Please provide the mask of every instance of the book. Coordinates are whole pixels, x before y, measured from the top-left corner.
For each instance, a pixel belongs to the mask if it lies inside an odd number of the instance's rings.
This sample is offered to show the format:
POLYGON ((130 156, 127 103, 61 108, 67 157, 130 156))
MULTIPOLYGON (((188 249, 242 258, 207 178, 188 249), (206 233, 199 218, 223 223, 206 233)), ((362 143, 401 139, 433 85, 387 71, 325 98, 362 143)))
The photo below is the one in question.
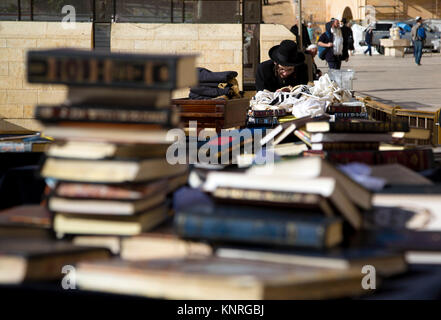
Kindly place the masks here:
POLYGON ((35 141, 19 142, 1 141, 0 144, 0 153, 13 152, 45 152, 49 147, 51 143, 47 141, 33 142, 35 141))
POLYGON ((406 230, 386 230, 365 231, 361 234, 358 241, 366 246, 373 246, 386 249, 404 252, 406 262, 410 264, 434 264, 438 265, 441 261, 441 256, 440 252, 441 248, 441 235, 439 231, 406 230))
POLYGON ((188 241, 181 239, 175 234, 171 231, 166 233, 154 231, 122 239, 121 248, 121 258, 125 260, 146 260, 172 258, 182 258, 194 256, 207 257, 212 255, 213 251, 211 246, 205 243, 192 241, 188 241))
POLYGON ((323 212, 326 216, 334 216, 335 214, 334 210, 326 198, 321 195, 317 194, 298 193, 275 191, 248 189, 222 187, 218 187, 212 194, 215 199, 220 202, 235 203, 252 204, 257 206, 284 207, 298 208, 316 210, 323 212))
POLYGON ((58 212, 82 214, 88 215, 90 214, 101 215, 129 216, 157 206, 165 201, 165 192, 161 193, 157 193, 151 196, 142 199, 134 200, 99 199, 90 199, 84 198, 80 199, 70 198, 64 198, 56 196, 51 196, 48 201, 48 206, 51 211, 58 212))
POLYGON ((216 249, 215 254, 217 257, 234 259, 243 259, 257 261, 261 261, 318 267, 347 270, 353 268, 358 268, 360 271, 364 265, 371 265, 375 267, 377 273, 382 276, 390 276, 402 273, 407 270, 407 264, 403 253, 385 249, 363 248, 356 248, 342 249, 338 248, 323 252, 300 250, 280 250, 260 248, 232 247, 221 247, 216 249))
POLYGON ((329 118, 329 116, 323 115, 325 116, 316 117, 314 118, 310 116, 307 116, 282 123, 280 124, 268 133, 262 138, 260 142, 261 146, 265 145, 266 144, 272 140, 276 138, 276 136, 285 131, 284 134, 287 136, 292 132, 297 129, 303 127, 307 122, 312 121, 317 121, 329 118))
POLYGON ((81 235, 72 237, 72 242, 74 245, 86 247, 96 247, 105 248, 109 250, 113 255, 120 255, 121 249, 121 238, 117 236, 106 236, 98 235, 100 236, 88 235, 81 235))
POLYGON ((286 246, 321 249, 333 247, 339 244, 343 240, 342 229, 342 220, 335 217, 326 217, 320 214, 307 214, 303 212, 294 214, 293 210, 271 209, 248 206, 220 205, 213 206, 207 205, 196 205, 178 210, 174 220, 176 232, 179 236, 185 239, 219 242, 244 243, 253 244, 286 246))
POLYGON ((301 155, 304 151, 308 150, 308 147, 303 143, 287 143, 279 144, 281 143, 278 144, 273 146, 272 148, 269 147, 268 146, 266 150, 273 150, 276 155, 281 156, 292 156, 301 155))
POLYGON ((112 235, 125 236, 136 235, 150 230, 165 221, 170 216, 164 204, 157 207, 131 216, 101 215, 95 215, 75 214, 60 212, 55 213, 53 225, 57 236, 60 238, 67 234, 107 235, 112 235))
POLYGON ((343 113, 360 113, 365 111, 365 107, 364 109, 361 105, 355 106, 348 106, 340 104, 330 104, 326 111, 328 114, 343 113))
POLYGON ((407 139, 426 140, 430 139, 431 137, 432 132, 430 129, 420 128, 411 127, 409 131, 405 133, 404 138, 407 139))
POLYGON ((63 127, 52 125, 46 125, 44 131, 47 136, 60 140, 84 141, 93 142, 110 142, 124 144, 171 144, 173 141, 167 138, 167 130, 163 129, 155 130, 142 130, 126 128, 104 128, 82 127, 63 127))
POLYGON ((408 168, 400 164, 385 164, 383 165, 377 165, 371 166, 371 176, 378 177, 382 178, 386 180, 387 185, 433 185, 433 182, 423 176, 408 168))
MULTIPOLYGON (((349 223, 353 228, 358 229, 361 227, 362 218, 360 212, 343 190, 340 184, 337 183, 336 179, 331 177, 314 179, 297 176, 295 180, 290 174, 270 174, 271 178, 267 172, 262 174, 258 172, 250 174, 251 173, 244 174, 228 172, 210 172, 207 176, 206 180, 202 187, 204 191, 214 193, 217 188, 226 187, 231 188, 294 193, 298 193, 317 194, 330 199, 333 205, 338 211, 349 223)), ((368 199, 362 198, 363 204, 367 205, 368 199)), ((360 191, 355 188, 355 193, 360 191)), ((254 169, 252 167, 249 171, 254 169)))
POLYGON ((393 136, 388 133, 311 133, 311 142, 314 143, 339 142, 389 142, 393 141, 393 136))
POLYGON ((287 111, 284 109, 274 109, 270 110, 249 110, 248 115, 255 118, 266 117, 280 117, 285 116, 287 115, 287 111))
POLYGON ((31 49, 27 54, 27 79, 29 83, 57 84, 91 86, 149 89, 154 90, 172 90, 197 85, 196 60, 196 55, 165 55, 143 54, 114 53, 98 51, 63 48, 37 51, 31 49))
POLYGON ((358 119, 369 119, 369 116, 367 112, 337 112, 331 115, 331 121, 341 120, 358 119))
POLYGON ((247 120, 247 125, 271 125, 269 126, 277 125, 279 124, 278 119, 278 118, 273 116, 265 117, 260 117, 258 118, 249 116, 247 120))
POLYGON ((56 186, 54 193, 57 196, 67 198, 85 198, 115 200, 138 200, 150 197, 157 193, 160 193, 167 189, 167 179, 162 179, 154 181, 145 184, 130 184, 122 185, 100 184, 75 183, 61 182, 56 186))
POLYGON ((128 161, 110 160, 97 160, 71 159, 47 158, 42 168, 41 173, 42 176, 59 180, 81 182, 119 183, 148 181, 156 179, 184 174, 187 169, 187 165, 170 165, 166 159, 149 159, 128 161))
POLYGON ((378 150, 380 143, 381 142, 325 142, 321 143, 312 143, 312 150, 338 151, 364 150, 378 150))
POLYGON ((0 238, 7 237, 46 237, 50 238, 52 235, 52 215, 46 207, 41 205, 20 205, 0 211, 0 238))
POLYGON ((151 298, 181 299, 218 299, 235 300, 278 299, 317 299, 334 298, 358 295, 362 293, 363 289, 360 285, 362 277, 360 270, 335 270, 294 265, 212 257, 210 258, 161 259, 142 261, 125 261, 116 259, 106 262, 85 262, 78 265, 76 276, 78 285, 81 289, 105 292, 143 296, 151 298))
POLYGON ((57 158, 84 159, 94 159, 98 160, 113 159, 128 159, 151 158, 156 158, 165 157, 167 150, 170 146, 169 144, 157 144, 153 145, 139 144, 128 144, 100 142, 76 141, 71 141, 58 141, 55 143, 51 144, 47 151, 47 156, 57 158))
POLYGON ((320 132, 347 133, 376 133, 399 132, 409 132, 409 127, 408 123, 400 121, 393 122, 371 121, 338 121, 334 122, 324 121, 320 121, 318 122, 311 122, 306 124, 306 130, 311 133, 320 132))
POLYGON ((410 149, 386 151, 376 150, 344 151, 331 151, 309 150, 304 152, 304 155, 319 155, 325 158, 332 163, 344 164, 352 162, 358 162, 370 165, 391 164, 397 163, 415 171, 421 171, 433 168, 434 162, 434 157, 431 148, 427 148, 425 149, 410 149))
POLYGON ((35 118, 45 123, 53 123, 69 121, 77 122, 106 123, 150 124, 155 124, 167 127, 174 127, 178 125, 180 120, 178 111, 172 108, 154 109, 146 107, 143 109, 131 109, 122 107, 118 108, 109 108, 105 106, 89 105, 68 105, 48 106, 38 105, 35 110, 35 118))
MULTIPOLYGON (((424 214, 418 216, 424 219, 422 223, 418 225, 418 231, 441 231, 441 198, 439 195, 439 190, 434 190, 434 186, 429 186, 421 185, 419 186, 409 186, 393 188, 386 188, 380 193, 375 193, 372 199, 373 205, 377 207, 399 207, 406 210, 424 212, 424 214)), ((406 215, 402 214, 402 219, 406 219, 406 215)))
POLYGON ((266 166, 256 166, 248 170, 247 173, 251 175, 262 175, 276 177, 279 175, 283 175, 289 179, 313 179, 319 177, 330 177, 334 178, 345 193, 348 198, 361 208, 366 209, 370 209, 372 206, 371 200, 372 196, 371 192, 353 180, 326 160, 324 160, 319 157, 306 157, 302 158, 277 162, 272 167, 266 166))
POLYGON ((123 110, 135 109, 136 110, 140 109, 165 108, 169 108, 172 95, 171 91, 159 90, 143 90, 126 88, 112 87, 105 87, 69 86, 65 103, 67 105, 73 105, 77 106, 86 105, 97 105, 108 108, 117 108, 123 110))
POLYGON ((300 139, 303 143, 309 147, 313 146, 312 145, 311 142, 311 138, 309 137, 305 131, 301 130, 295 130, 294 133, 294 135, 300 139))
POLYGON ((72 265, 84 260, 106 259, 110 257, 109 251, 102 248, 91 248, 76 246, 69 242, 35 238, 0 238, 0 284, 19 284, 25 282, 61 279, 64 275, 62 272, 63 267, 67 265, 72 265))

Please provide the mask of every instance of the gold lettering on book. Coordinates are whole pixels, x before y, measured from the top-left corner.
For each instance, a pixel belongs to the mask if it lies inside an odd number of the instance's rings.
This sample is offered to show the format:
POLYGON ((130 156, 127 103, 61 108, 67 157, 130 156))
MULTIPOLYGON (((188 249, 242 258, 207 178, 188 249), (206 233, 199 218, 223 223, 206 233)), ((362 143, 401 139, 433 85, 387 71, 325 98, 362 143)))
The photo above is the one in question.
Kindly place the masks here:
POLYGON ((153 83, 153 67, 152 62, 146 62, 145 65, 144 74, 144 78, 145 84, 150 85, 153 83))
MULTIPOLYGON (((98 61, 94 59, 91 59, 89 63, 89 82, 92 83, 97 82, 98 76, 98 61)), ((86 62, 85 65, 87 64, 86 62)))
POLYGON ((169 70, 167 66, 161 66, 159 69, 158 73, 158 77, 160 82, 167 82, 169 79, 169 70))
POLYGON ((103 71, 104 79, 104 83, 112 83, 113 77, 112 68, 113 70, 113 61, 112 61, 109 59, 108 59, 104 61, 104 73, 103 71))
POLYGON ((47 80, 50 81, 56 81, 57 79, 57 62, 55 58, 48 58, 48 69, 47 80))

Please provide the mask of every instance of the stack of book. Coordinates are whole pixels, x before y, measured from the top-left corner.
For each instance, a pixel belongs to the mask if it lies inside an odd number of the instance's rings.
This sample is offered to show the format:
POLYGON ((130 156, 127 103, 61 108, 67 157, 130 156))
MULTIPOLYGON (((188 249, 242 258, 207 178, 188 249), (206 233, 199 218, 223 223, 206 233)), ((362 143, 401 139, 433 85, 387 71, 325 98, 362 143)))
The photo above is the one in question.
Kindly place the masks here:
POLYGON ((284 109, 280 109, 258 110, 253 110, 251 109, 248 111, 247 124, 248 127, 273 127, 279 125, 279 118, 284 117, 288 115, 287 111, 284 109))
POLYGON ((334 103, 330 104, 327 108, 326 112, 333 117, 333 121, 347 121, 353 119, 363 119, 367 120, 369 117, 365 106, 363 102, 353 101, 354 102, 334 103))
POLYGON ((409 130, 408 124, 403 122, 394 122, 366 121, 352 120, 350 121, 320 122, 306 123, 306 131, 310 136, 312 148, 302 153, 306 156, 320 156, 327 159, 333 163, 343 164, 353 162, 359 162, 371 165, 389 164, 398 163, 416 171, 422 171, 432 168, 434 162, 432 148, 403 145, 402 139, 409 130))
POLYGON ((133 235, 151 229, 168 218, 170 214, 166 199, 167 195, 179 186, 186 183, 187 165, 170 163, 165 156, 172 141, 167 140, 167 130, 177 126, 179 118, 176 110, 170 107, 171 90, 191 86, 197 81, 195 71, 195 56, 184 56, 172 55, 166 56, 100 53, 89 51, 60 49, 47 51, 30 51, 28 57, 28 81, 34 83, 60 83, 69 85, 68 100, 61 106, 36 106, 36 117, 45 127, 45 133, 56 140, 47 153, 47 158, 41 170, 41 175, 56 182, 48 201, 48 207, 54 214, 54 229, 58 236, 67 234, 118 235, 133 235))

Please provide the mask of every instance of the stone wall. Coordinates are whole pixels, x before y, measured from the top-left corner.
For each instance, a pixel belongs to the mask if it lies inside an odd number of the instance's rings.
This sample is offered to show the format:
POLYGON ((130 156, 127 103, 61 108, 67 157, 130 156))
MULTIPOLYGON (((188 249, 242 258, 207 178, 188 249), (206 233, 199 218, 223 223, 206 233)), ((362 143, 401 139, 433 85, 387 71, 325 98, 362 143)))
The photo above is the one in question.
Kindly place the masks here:
POLYGON ((261 24, 260 27, 260 56, 261 62, 269 59, 268 53, 269 49, 275 45, 279 45, 282 40, 290 39, 295 41, 295 37, 293 33, 291 33, 289 29, 282 25, 274 24, 261 24))
MULTIPOLYGON (((112 25, 111 42, 111 48, 113 52, 163 53, 188 53, 199 54, 197 61, 197 66, 206 68, 212 71, 228 71, 232 70, 238 72, 238 81, 241 86, 242 82, 242 26, 239 24, 152 24, 118 23, 112 25)), ((188 89, 183 90, 179 90, 174 93, 174 98, 184 97, 188 97, 188 89)))
POLYGON ((0 130, 18 126, 34 130, 40 130, 41 126, 33 118, 35 104, 54 104, 64 101, 66 93, 65 86, 28 84, 25 77, 26 73, 26 52, 30 49, 40 49, 60 47, 92 48, 92 23, 76 23, 76 29, 63 29, 61 23, 55 22, 21 22, 5 21, 0 23, 0 130))

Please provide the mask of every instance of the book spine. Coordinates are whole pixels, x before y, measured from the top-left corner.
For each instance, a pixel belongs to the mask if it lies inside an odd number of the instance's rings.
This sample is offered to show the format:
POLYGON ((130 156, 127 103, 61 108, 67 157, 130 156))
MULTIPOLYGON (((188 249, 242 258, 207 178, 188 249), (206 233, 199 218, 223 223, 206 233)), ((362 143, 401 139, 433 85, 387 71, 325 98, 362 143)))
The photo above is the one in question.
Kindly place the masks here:
POLYGON ((248 120, 249 123, 259 125, 278 125, 278 119, 275 117, 267 117, 259 118, 249 117, 248 120))
POLYGON ((250 115, 254 117, 260 117, 258 118, 265 117, 278 117, 287 115, 285 110, 255 110, 250 112, 250 115))
POLYGON ((345 164, 353 162, 358 162, 370 165, 376 165, 375 157, 376 151, 362 151, 350 152, 352 151, 334 152, 330 151, 326 153, 326 159, 333 163, 340 164, 345 164))
MULTIPOLYGON (((396 131, 406 131, 406 126, 399 122, 395 123, 387 122, 359 122, 337 121, 330 123, 330 132, 339 133, 349 132, 360 133, 384 133, 396 131)), ((409 129, 408 124, 407 126, 407 132, 409 129)))
POLYGON ((332 115, 336 118, 334 119, 347 119, 351 118, 362 119, 368 119, 368 113, 366 112, 337 112, 339 113, 335 113, 332 115))
POLYGON ((313 150, 339 151, 344 151, 367 150, 378 150, 379 146, 379 142, 323 142, 325 143, 313 144, 312 143, 313 150), (321 145, 321 148, 316 149, 314 145, 321 145))
POLYGON ((219 199, 242 200, 255 201, 274 202, 292 204, 296 204, 313 205, 318 203, 320 199, 320 196, 316 194, 307 194, 287 192, 283 192, 259 190, 246 189, 232 188, 217 188, 212 196, 219 199))
POLYGON ((35 118, 43 122, 75 121, 106 122, 149 124, 157 124, 167 126, 175 126, 179 124, 179 114, 174 111, 166 109, 144 110, 127 110, 119 109, 99 108, 87 107, 57 106, 53 107, 49 106, 37 106, 35 113, 35 118))
POLYGON ((311 147, 312 146, 310 138, 302 131, 300 130, 295 130, 294 133, 297 137, 309 147, 311 147))
POLYGON ((183 213, 178 213, 175 222, 177 233, 184 238, 217 241, 229 241, 249 243, 258 243, 270 245, 283 245, 299 247, 322 249, 326 247, 325 242, 327 233, 325 225, 321 224, 304 223, 299 221, 278 221, 269 219, 238 218, 231 218, 183 213))
POLYGON ((348 106, 333 106, 331 105, 328 109, 327 113, 329 114, 342 113, 361 113, 362 111, 362 107, 360 106, 354 106, 356 107, 348 106))
POLYGON ((31 142, 19 142, 15 143, 7 142, 0 142, 0 153, 13 152, 31 152, 33 143, 31 142))
POLYGON ((433 168, 434 160, 433 153, 431 149, 426 149, 424 150, 411 150, 389 151, 378 151, 376 154, 376 158, 375 160, 376 164, 393 164, 397 163, 407 167, 415 171, 421 171, 433 168))
POLYGON ((35 51, 28 52, 28 82, 33 83, 47 83, 73 85, 100 86, 113 86, 133 88, 156 89, 165 89, 170 90, 177 89, 176 84, 176 68, 177 62, 176 58, 167 58, 152 60, 136 58, 123 58, 114 56, 86 55, 85 54, 79 55, 64 53, 42 53, 35 51))

